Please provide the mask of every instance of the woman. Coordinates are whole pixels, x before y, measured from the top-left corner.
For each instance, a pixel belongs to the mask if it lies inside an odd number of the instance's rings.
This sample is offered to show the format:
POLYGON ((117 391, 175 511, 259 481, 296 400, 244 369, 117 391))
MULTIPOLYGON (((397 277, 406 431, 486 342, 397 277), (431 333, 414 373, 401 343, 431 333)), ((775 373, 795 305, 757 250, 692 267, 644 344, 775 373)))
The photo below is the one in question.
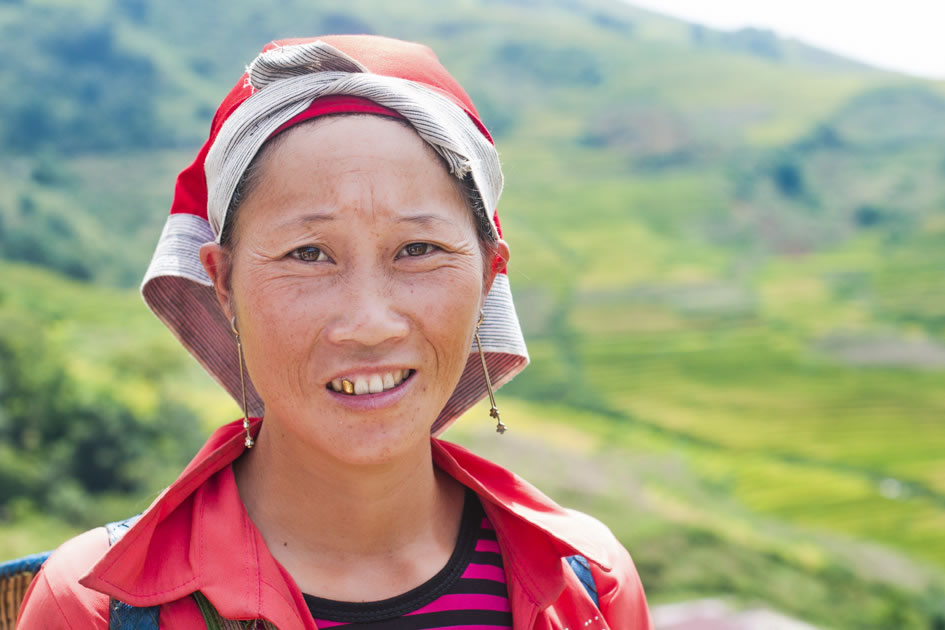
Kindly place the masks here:
MULTIPOLYGON (((179 478, 120 537, 97 528, 57 549, 32 584, 19 623, 26 628, 105 628, 124 607, 153 610, 163 628, 243 627, 312 628, 649 628, 643 591, 629 556, 604 526, 589 517, 562 509, 511 473, 435 437, 470 406, 525 367, 527 358, 504 271, 510 255, 494 212, 503 183, 497 153, 468 96, 424 46, 377 37, 335 36, 271 43, 255 60, 216 113, 208 143, 178 179, 174 204, 142 288, 146 302, 202 364, 244 407, 245 418, 216 432, 179 478), (594 586, 586 587, 566 559, 577 555, 587 560, 594 586)), ((498 431, 505 431, 493 402, 498 431)))

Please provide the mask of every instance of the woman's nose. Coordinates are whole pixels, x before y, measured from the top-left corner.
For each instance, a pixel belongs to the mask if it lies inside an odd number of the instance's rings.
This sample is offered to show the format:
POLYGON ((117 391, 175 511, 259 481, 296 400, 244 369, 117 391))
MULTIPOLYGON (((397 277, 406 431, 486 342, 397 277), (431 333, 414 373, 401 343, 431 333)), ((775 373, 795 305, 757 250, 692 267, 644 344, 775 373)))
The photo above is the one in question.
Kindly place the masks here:
POLYGON ((365 346, 377 346, 389 341, 403 338, 409 333, 409 323, 396 294, 384 279, 362 277, 349 283, 342 296, 342 303, 338 305, 337 314, 329 328, 328 339, 333 343, 355 343, 365 346))

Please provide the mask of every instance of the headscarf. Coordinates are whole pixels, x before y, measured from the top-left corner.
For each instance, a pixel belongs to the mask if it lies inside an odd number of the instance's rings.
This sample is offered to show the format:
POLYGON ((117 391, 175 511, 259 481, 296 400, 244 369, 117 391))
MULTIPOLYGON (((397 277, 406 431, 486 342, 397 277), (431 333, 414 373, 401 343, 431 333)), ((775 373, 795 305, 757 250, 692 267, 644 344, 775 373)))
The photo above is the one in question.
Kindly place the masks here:
MULTIPOLYGON (((171 211, 142 284, 142 294, 149 307, 235 400, 240 401, 240 366, 231 327, 218 303, 213 286, 199 259, 200 246, 220 239, 233 192, 247 167, 266 140, 292 125, 326 113, 367 112, 404 118, 444 160, 453 176, 471 177, 497 237, 502 235, 496 210, 503 183, 497 152, 468 95, 426 46, 377 36, 347 35, 276 41, 266 46, 220 105, 214 117, 208 139, 193 162, 179 174, 171 211)), ((500 387, 526 366, 529 359, 512 300, 507 274, 503 270, 496 278, 486 298, 479 333, 493 387, 500 387)), ((460 415, 486 395, 486 384, 477 348, 473 345, 460 381, 430 430, 438 435, 460 415)), ((264 416, 263 402, 247 379, 247 413, 252 416, 264 416)))

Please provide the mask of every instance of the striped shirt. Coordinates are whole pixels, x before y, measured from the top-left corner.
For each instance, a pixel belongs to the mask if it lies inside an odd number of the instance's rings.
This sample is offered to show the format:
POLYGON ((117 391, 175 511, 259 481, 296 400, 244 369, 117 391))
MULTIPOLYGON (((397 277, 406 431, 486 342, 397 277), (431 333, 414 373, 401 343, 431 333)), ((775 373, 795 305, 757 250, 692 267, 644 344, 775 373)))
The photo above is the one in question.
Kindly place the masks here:
POLYGON ((512 618, 501 554, 494 529, 486 517, 478 498, 472 491, 467 490, 461 526, 456 546, 446 565, 431 579, 406 593, 386 600, 362 603, 333 601, 305 594, 305 600, 319 628, 334 628, 348 630, 512 630, 512 618))

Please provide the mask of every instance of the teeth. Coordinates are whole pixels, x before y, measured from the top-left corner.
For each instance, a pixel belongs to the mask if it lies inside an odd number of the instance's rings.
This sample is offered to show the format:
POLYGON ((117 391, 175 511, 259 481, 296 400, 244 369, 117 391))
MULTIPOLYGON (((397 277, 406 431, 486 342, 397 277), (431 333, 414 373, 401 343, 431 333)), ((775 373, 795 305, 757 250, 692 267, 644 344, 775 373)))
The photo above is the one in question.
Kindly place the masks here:
POLYGON ((381 393, 384 389, 383 378, 379 375, 373 375, 369 382, 369 393, 381 393))
POLYGON ((379 393, 396 387, 410 374, 410 370, 397 370, 380 374, 375 374, 368 377, 361 377, 353 379, 347 378, 341 378, 333 379, 329 384, 332 390, 350 395, 358 395, 379 393))

